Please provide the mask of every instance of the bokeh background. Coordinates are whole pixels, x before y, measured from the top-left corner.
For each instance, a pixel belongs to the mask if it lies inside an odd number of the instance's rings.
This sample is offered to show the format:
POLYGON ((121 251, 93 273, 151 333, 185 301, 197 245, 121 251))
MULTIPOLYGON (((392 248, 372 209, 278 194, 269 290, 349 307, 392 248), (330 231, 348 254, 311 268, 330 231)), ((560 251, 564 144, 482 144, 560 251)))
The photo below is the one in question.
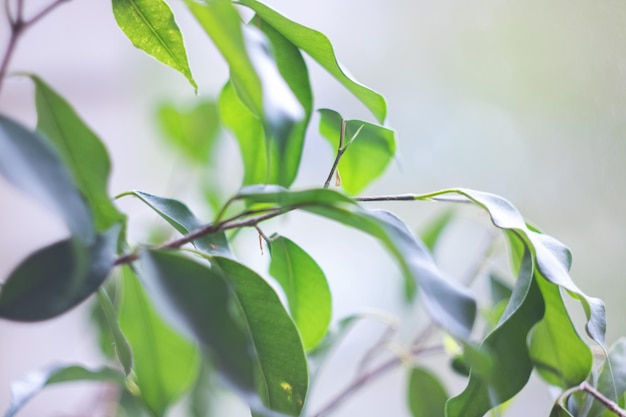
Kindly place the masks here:
MULTIPOLYGON (((530 221, 567 244, 574 251, 573 277, 587 293, 603 298, 607 305, 609 342, 626 333, 624 298, 623 252, 626 247, 626 138, 626 3, 614 0, 526 0, 438 0, 319 0, 315 2, 277 0, 267 2, 293 19, 329 35, 338 57, 359 81, 382 93, 389 102, 388 125, 398 132, 399 157, 384 176, 367 190, 367 194, 419 192, 459 186, 494 192, 511 200, 530 221)), ((154 120, 160 103, 193 104, 197 99, 183 77, 135 49, 116 26, 109 1, 71 0, 24 34, 9 69, 36 73, 69 100, 108 146, 114 166, 110 186, 112 195, 134 188, 160 195, 187 198, 195 212, 208 213, 189 185, 194 172, 165 144, 154 120)), ((403 306, 399 273, 378 244, 356 232, 343 231, 334 224, 309 216, 295 215, 266 227, 293 238, 318 259, 333 289, 335 321, 357 311, 378 311, 405 320, 398 339, 414 333, 423 323, 419 310, 403 306)), ((0 321, 0 410, 7 408, 10 382, 33 370, 61 360, 96 365, 102 363, 87 316, 88 303, 50 322, 26 325, 0 321)), ((35 249, 65 235, 61 223, 0 179, 0 277, 6 277, 20 260, 35 249)), ((311 412, 317 409, 352 378, 361 356, 384 331, 385 325, 373 320, 358 325, 329 362, 313 392, 311 412)), ((462 210, 443 240, 438 256, 443 268, 457 277, 465 273, 489 235, 484 215, 474 210, 462 210)), ((102 405, 111 394, 101 386, 71 386, 50 388, 23 410, 22 416, 81 416, 108 415, 102 405)), ((187 43, 191 66, 202 96, 216 97, 228 72, 212 45, 178 2, 172 2, 187 43)), ((335 416, 407 416, 404 388, 406 376, 400 368, 373 383, 335 412, 335 416)), ((349 118, 372 119, 362 106, 311 61, 310 68, 317 108, 332 107, 349 118)), ((315 117, 310 127, 298 186, 320 185, 325 180, 334 151, 318 136, 315 117)), ((0 111, 32 127, 35 123, 32 83, 17 75, 5 81, 0 96, 0 111)), ((551 394, 534 377, 530 386, 510 407, 511 416, 548 415, 551 394)), ((241 178, 239 157, 233 142, 226 134, 221 141, 216 180, 234 192, 241 178)), ((380 205, 397 211, 416 231, 442 207, 427 203, 380 205)), ((159 220, 134 201, 120 201, 119 206, 131 215, 131 232, 138 240, 159 220)), ((236 249, 241 258, 264 273, 268 255, 260 255, 255 232, 241 236, 236 249)), ((247 413, 235 399, 221 399, 227 410, 217 415, 239 416, 247 413)), ((49 1, 25 0, 28 15, 42 9, 49 1)), ((8 42, 8 25, 0 20, 0 49, 8 42)), ((452 393, 462 388, 460 381, 451 376, 446 380, 452 393)), ((428 366, 445 367, 445 361, 425 357, 428 366)))

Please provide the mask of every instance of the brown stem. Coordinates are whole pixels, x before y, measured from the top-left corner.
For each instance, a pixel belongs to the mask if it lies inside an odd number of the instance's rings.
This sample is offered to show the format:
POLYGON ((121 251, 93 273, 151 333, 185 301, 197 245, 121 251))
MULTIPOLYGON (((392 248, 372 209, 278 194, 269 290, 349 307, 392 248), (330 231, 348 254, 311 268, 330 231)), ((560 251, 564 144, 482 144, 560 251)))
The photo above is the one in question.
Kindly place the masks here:
POLYGON ((620 408, 616 403, 605 396, 591 385, 585 381, 584 381, 579 385, 579 389, 586 392, 590 394, 597 400, 601 403, 610 411, 616 415, 620 417, 626 417, 626 411, 620 408))
POLYGON ((346 149, 344 146, 346 125, 346 121, 342 119, 339 142, 337 153, 334 161, 328 176, 324 184, 324 188, 328 188, 332 180, 333 176, 337 169, 338 164, 346 149))

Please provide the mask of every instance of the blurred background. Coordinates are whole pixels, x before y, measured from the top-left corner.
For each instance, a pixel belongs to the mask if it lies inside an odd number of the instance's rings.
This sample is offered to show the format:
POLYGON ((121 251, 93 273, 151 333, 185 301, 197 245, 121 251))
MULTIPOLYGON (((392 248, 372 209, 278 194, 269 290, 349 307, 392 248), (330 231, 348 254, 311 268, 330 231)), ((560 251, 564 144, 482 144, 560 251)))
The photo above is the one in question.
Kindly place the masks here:
MULTIPOLYGON (((626 334, 622 253, 626 247, 626 139, 626 3, 617 1, 459 0, 320 0, 313 2, 277 0, 267 2, 294 20, 325 33, 333 43, 339 59, 359 81, 385 95, 389 108, 388 126, 397 131, 399 159, 365 194, 417 193, 458 186, 493 192, 509 199, 532 222, 570 246, 574 256, 572 275, 586 293, 602 298, 607 306, 609 343, 626 334)), ((194 172, 165 144, 155 119, 160 104, 193 105, 198 99, 184 77, 135 49, 116 26, 109 1, 71 0, 24 34, 11 63, 10 71, 36 73, 66 98, 107 145, 114 165, 110 185, 112 196, 132 188, 185 200, 198 213, 210 214, 208 207, 193 192, 194 172)), ((378 311, 404 321, 399 338, 413 334, 424 323, 419 308, 408 309, 402 302, 401 279, 390 258, 375 241, 312 216, 292 215, 267 226, 266 233, 278 231, 296 241, 316 258, 329 278, 334 300, 334 321, 358 311, 378 311)), ((87 315, 87 304, 49 322, 26 325, 0 321, 0 411, 8 407, 10 382, 33 370, 62 360, 95 365, 103 363, 87 315)), ((5 277, 31 251, 66 235, 61 223, 0 179, 0 277, 5 277)), ((331 358, 312 393, 311 411, 317 410, 352 378, 360 358, 384 332, 385 325, 373 320, 359 324, 331 358)), ((483 213, 465 208, 444 236, 438 257, 444 270, 462 277, 491 234, 483 213)), ((183 32, 200 96, 216 97, 227 77, 227 69, 209 41, 179 2, 171 2, 183 32)), ((108 415, 97 407, 109 393, 100 385, 49 388, 19 414, 25 416, 79 416, 108 415)), ((406 416, 404 371, 399 369, 368 385, 332 415, 406 416)), ((349 117, 374 121, 361 104, 313 62, 309 60, 316 108, 330 107, 349 117)), ((297 188, 322 184, 333 161, 333 150, 318 136, 316 116, 311 123, 297 188)), ((6 80, 0 94, 0 111, 32 127, 36 122, 32 82, 17 75, 6 80)), ((241 164, 234 141, 225 134, 220 143, 215 178, 227 192, 236 190, 241 180, 241 164)), ((548 415, 551 395, 533 376, 531 384, 511 406, 507 416, 548 415)), ((378 206, 393 209, 416 231, 442 208, 434 203, 399 203, 378 206)), ((138 202, 122 200, 118 206, 130 215, 131 237, 142 239, 159 220, 138 202)), ((268 257, 259 252, 256 232, 241 235, 236 248, 239 257, 265 275, 268 257)), ((226 398, 224 416, 247 415, 238 401, 226 398)), ((44 8, 50 0, 25 0, 27 16, 44 8)), ((0 21, 0 52, 8 42, 8 23, 0 21)), ((451 376, 447 381, 451 393, 462 389, 462 381, 451 376)), ((429 367, 445 367, 445 361, 424 358, 429 367)))

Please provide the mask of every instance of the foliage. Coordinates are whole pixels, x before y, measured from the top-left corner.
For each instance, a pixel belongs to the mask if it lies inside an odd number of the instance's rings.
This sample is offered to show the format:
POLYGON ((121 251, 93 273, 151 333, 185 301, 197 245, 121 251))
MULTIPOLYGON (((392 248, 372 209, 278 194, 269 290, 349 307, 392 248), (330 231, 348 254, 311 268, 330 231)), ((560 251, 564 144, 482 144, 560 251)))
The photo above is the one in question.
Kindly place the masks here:
MULTIPOLYGON (((527 224, 516 208, 504 198, 486 192, 455 188, 428 193, 379 196, 358 196, 383 173, 396 153, 396 133, 385 124, 387 107, 383 96, 352 79, 340 66, 327 36, 290 20, 258 0, 183 0, 184 5, 223 57, 231 72, 216 102, 199 99, 190 110, 167 105, 158 110, 161 127, 175 151, 194 166, 212 170, 223 126, 235 137, 243 160, 242 187, 225 201, 220 183, 204 184, 202 190, 215 214, 211 221, 197 217, 184 202, 131 189, 116 198, 135 197, 182 235, 166 242, 131 245, 126 238, 127 217, 116 206, 108 191, 110 163, 105 145, 66 100, 38 76, 28 75, 35 86, 37 125, 34 129, 0 115, 0 175, 63 220, 70 237, 38 250, 21 262, 6 278, 0 292, 0 318, 24 323, 53 319, 91 298, 101 340, 115 348, 107 366, 93 371, 77 364, 57 365, 32 374, 13 385, 13 401, 5 415, 12 416, 39 391, 52 384, 74 381, 106 381, 119 388, 118 415, 140 409, 152 416, 165 416, 182 399, 192 415, 209 415, 211 409, 197 398, 208 395, 214 379, 239 396, 256 416, 320 416, 329 414, 362 385, 393 368, 406 366, 407 410, 415 416, 479 417, 492 410, 497 413, 525 387, 533 371, 557 391, 552 416, 584 416, 623 415, 626 387, 626 342, 620 340, 609 350, 605 345, 606 316, 602 301, 584 294, 570 278, 571 253, 562 243, 527 224), (335 221, 338 228, 354 228, 377 239, 393 258, 404 277, 403 290, 407 304, 421 303, 430 323, 398 355, 359 376, 325 406, 314 412, 307 409, 309 395, 323 361, 361 315, 332 318, 331 292, 327 276, 314 257, 294 240, 275 233, 268 237, 262 229, 281 228, 270 220, 301 210, 335 221), (471 281, 482 275, 475 271, 469 281, 454 280, 440 269, 432 252, 456 214, 446 208, 418 236, 394 213, 365 206, 376 201, 441 202, 472 205, 484 211, 507 244, 511 267, 510 280, 490 271, 491 300, 475 296, 471 281), (312 184, 304 189, 292 189, 315 106, 304 54, 309 56, 370 110, 374 120, 345 119, 338 110, 319 109, 319 130, 337 153, 324 184, 312 184), (242 263, 230 245, 242 228, 256 228, 271 257, 267 278, 242 263), (423 366, 425 354, 449 355, 450 369, 466 380, 466 388, 453 396, 446 387, 445 372, 435 373, 423 366), (579 333, 566 302, 568 298, 581 304, 589 340, 579 333), (594 367, 593 347, 605 354, 594 367), (242 19, 242 8, 254 15, 248 23, 242 19)), ((162 0, 112 0, 113 17, 134 46, 181 73, 197 91, 180 28, 169 5, 162 0)), ((23 0, 17 0, 15 11, 8 7, 11 35, 0 69, 0 84, 20 36, 64 1, 58 0, 30 20, 23 19, 23 0)))

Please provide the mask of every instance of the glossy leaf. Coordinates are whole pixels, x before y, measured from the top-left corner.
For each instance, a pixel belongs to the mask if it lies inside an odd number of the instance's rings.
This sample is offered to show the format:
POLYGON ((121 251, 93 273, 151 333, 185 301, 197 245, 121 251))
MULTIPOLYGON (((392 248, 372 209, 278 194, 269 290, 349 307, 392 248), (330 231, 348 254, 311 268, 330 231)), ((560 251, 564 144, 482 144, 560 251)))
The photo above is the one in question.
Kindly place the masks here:
MULTIPOLYGON (((626 392, 626 338, 619 338, 611 347, 605 360, 600 369, 595 387, 610 400, 615 401, 623 397, 626 392)), ((594 400, 588 412, 579 417, 598 417, 603 416, 606 410, 604 406, 597 401, 594 400)), ((624 406, 623 401, 620 406, 624 406)))
POLYGON ((131 348, 119 325, 115 308, 106 291, 101 287, 97 292, 97 296, 99 304, 105 318, 106 324, 110 331, 116 354, 123 368, 126 375, 129 375, 133 367, 133 356, 131 348))
POLYGON ((95 235, 92 217, 89 208, 85 203, 73 180, 72 175, 55 149, 39 134, 31 132, 15 122, 0 115, 0 174, 10 183, 34 199, 44 207, 54 211, 65 223, 73 236, 88 244, 94 241, 95 235))
POLYGON ((433 252, 435 249, 439 241, 441 236, 450 224, 454 218, 454 212, 451 210, 444 210, 433 219, 426 224, 419 234, 420 238, 429 251, 433 252))
POLYGON ((116 370, 104 367, 96 369, 89 369, 81 366, 73 365, 55 365, 40 371, 32 372, 22 379, 11 383, 11 403, 4 417, 13 417, 26 403, 47 386, 65 382, 89 381, 100 382, 110 382, 118 385, 123 386, 125 379, 123 374, 116 370))
POLYGON ((34 321, 45 320, 61 314, 76 306, 96 291, 107 277, 114 264, 119 227, 114 227, 105 234, 97 235, 94 243, 88 247, 78 240, 72 238, 55 243, 32 254, 13 271, 3 286, 0 295, 0 317, 17 321, 34 321))
POLYGON ((593 360, 590 348, 580 337, 577 333, 562 299, 558 286, 540 278, 538 282, 545 304, 545 313, 543 318, 532 330, 529 343, 530 349, 530 355, 540 376, 550 384, 566 388, 570 388, 584 381, 591 372, 593 360))
POLYGON ((60 153, 63 160, 72 172, 75 181, 80 191, 87 201, 91 210, 98 233, 107 230, 116 223, 123 221, 124 217, 111 202, 108 193, 108 181, 110 170, 110 163, 108 153, 102 142, 83 121, 67 101, 60 96, 38 77, 31 76, 36 85, 36 93, 35 97, 38 117, 38 130, 44 132, 60 153))
POLYGON ((468 384, 462 393, 450 399, 446 406, 446 416, 451 417, 481 417, 489 410, 511 398, 521 390, 527 383, 533 368, 533 364, 530 358, 526 341, 528 333, 535 324, 542 318, 544 311, 544 305, 540 290, 533 275, 533 263, 530 253, 526 252, 511 298, 498 326, 489 334, 481 344, 480 348, 491 356, 493 364, 490 368, 490 372, 477 374, 472 371, 468 384))
POLYGON ((331 293, 324 273, 312 257, 292 241, 282 236, 272 237, 270 246, 271 254, 271 261, 269 269, 270 274, 277 280, 285 292, 291 314, 300 332, 304 346, 307 351, 315 347, 322 339, 327 332, 332 313, 331 293))
MULTIPOLYGON (((147 193, 139 191, 128 191, 125 195, 132 195, 138 198, 151 208, 178 231, 184 235, 206 226, 192 213, 186 205, 176 200, 167 198, 160 197, 147 193)), ((233 256, 228 242, 224 233, 220 232, 206 235, 193 241, 194 246, 198 249, 209 254, 225 256, 233 256)))
POLYGON ((162 0, 112 0, 113 14, 118 25, 135 47, 144 51, 164 64, 169 66, 183 74, 197 93, 197 87, 190 70, 182 35, 171 10, 167 3, 162 0))
POLYGON ((128 266, 123 267, 122 298, 119 308, 119 317, 120 325, 131 345, 134 353, 135 363, 134 369, 142 399, 148 408, 157 416, 165 415, 166 410, 192 385, 197 374, 198 360, 197 349, 163 321, 149 299, 136 276, 128 266))
POLYGON ((347 75, 338 62, 331 43, 324 34, 301 25, 288 19, 262 3, 254 0, 241 0, 237 3, 247 6, 255 11, 257 15, 297 47, 305 52, 315 60, 327 71, 362 102, 374 115, 380 123, 384 123, 386 116, 386 104, 384 98, 379 94, 357 82, 347 75))
MULTIPOLYGON (((341 184, 346 191, 351 194, 358 194, 374 180, 380 176, 385 170, 394 156, 396 148, 394 131, 381 126, 357 120, 347 120, 345 129, 344 146, 348 146, 337 167, 341 176, 341 184)), ((328 109, 320 109, 320 134, 329 141, 334 152, 338 149, 343 118, 339 113, 328 109)))
POLYGON ((165 137, 171 144, 189 160, 200 165, 205 165, 209 163, 220 129, 218 110, 216 102, 204 100, 192 108, 185 110, 171 104, 163 104, 158 110, 158 120, 165 137))
POLYGON ((437 377, 433 373, 426 369, 421 367, 416 367, 411 370, 408 386, 408 404, 413 417, 445 417, 445 406, 448 396, 446 389, 437 377))
POLYGON ((141 258, 144 279, 158 309, 209 352, 219 373, 250 405, 256 411, 272 410, 289 415, 299 415, 306 394, 308 377, 305 357, 298 333, 278 297, 267 283, 254 272, 227 258, 218 257, 212 258, 210 267, 174 253, 152 250, 144 253, 141 258))

